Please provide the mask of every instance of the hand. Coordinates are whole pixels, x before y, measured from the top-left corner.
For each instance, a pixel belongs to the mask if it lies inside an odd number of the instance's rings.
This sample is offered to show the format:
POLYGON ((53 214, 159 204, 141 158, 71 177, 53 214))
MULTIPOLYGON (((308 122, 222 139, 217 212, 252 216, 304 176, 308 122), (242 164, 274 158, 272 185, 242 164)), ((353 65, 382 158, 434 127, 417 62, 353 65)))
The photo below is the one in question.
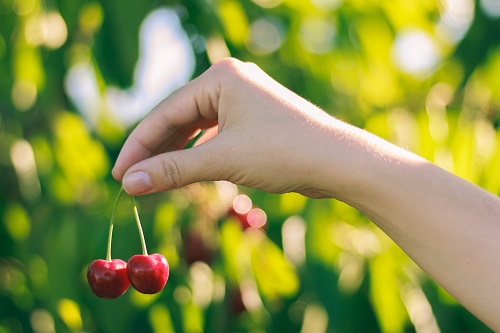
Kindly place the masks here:
POLYGON ((126 141, 113 170, 113 177, 123 182, 124 190, 133 195, 152 193, 172 189, 202 180, 227 180, 237 184, 277 193, 295 191, 311 197, 332 197, 344 201, 365 213, 432 277, 466 307, 493 329, 500 331, 500 304, 497 299, 500 294, 500 248, 497 237, 500 233, 500 200, 482 189, 455 176, 419 157, 362 130, 339 121, 278 84, 254 65, 228 58, 214 65, 205 73, 174 93, 157 106, 138 126, 126 141), (194 148, 182 149, 201 130, 207 130, 194 148))
MULTIPOLYGON (((320 168, 321 156, 338 153, 340 149, 325 150, 325 143, 339 130, 327 131, 326 127, 340 128, 347 125, 338 121, 274 81, 256 66, 233 59, 226 59, 213 66, 202 75, 177 91, 160 103, 135 129, 125 143, 113 169, 113 177, 122 182, 125 190, 132 195, 146 194, 177 188, 194 182, 208 180, 227 180, 237 184, 276 193, 295 191, 313 197, 329 196, 328 190, 323 188, 320 168), (201 130, 207 130, 193 148, 181 150, 201 130)), ((341 175, 344 168, 339 167, 336 172, 341 175)))

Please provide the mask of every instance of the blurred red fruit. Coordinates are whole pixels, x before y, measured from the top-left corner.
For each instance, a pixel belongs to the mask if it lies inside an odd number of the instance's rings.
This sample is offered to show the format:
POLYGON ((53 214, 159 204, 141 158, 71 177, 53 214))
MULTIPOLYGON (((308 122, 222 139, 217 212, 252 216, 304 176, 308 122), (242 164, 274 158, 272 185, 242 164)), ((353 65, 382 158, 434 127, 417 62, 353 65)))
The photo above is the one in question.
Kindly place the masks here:
POLYGON ((169 264, 163 255, 159 254, 152 254, 150 255, 135 255, 128 260, 127 267, 127 273, 130 283, 138 291, 144 294, 153 294, 157 293, 163 289, 169 277, 169 264))
POLYGON ((193 229, 189 229, 183 236, 184 250, 186 262, 190 265, 196 261, 200 261, 209 264, 213 261, 214 255, 214 251, 213 247, 209 246, 207 242, 203 236, 199 231, 193 229))
POLYGON ((116 259, 109 261, 101 259, 93 261, 89 266, 87 272, 87 279, 91 289, 96 296, 103 298, 111 299, 116 298, 123 294, 129 288, 129 281, 127 275, 127 263, 120 259, 116 259))

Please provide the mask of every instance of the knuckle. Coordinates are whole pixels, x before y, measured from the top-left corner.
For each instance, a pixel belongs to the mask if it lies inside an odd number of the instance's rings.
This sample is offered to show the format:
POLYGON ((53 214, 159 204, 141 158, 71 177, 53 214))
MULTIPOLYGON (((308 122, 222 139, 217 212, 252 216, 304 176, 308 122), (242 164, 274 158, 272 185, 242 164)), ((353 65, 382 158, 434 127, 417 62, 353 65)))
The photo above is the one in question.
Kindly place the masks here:
POLYGON ((231 58, 225 58, 212 66, 212 70, 213 70, 216 76, 224 86, 234 87, 238 86, 242 83, 246 84, 254 82, 257 78, 261 79, 264 77, 262 71, 259 66, 254 63, 250 62, 243 62, 237 59, 231 58))
POLYGON ((241 62, 241 61, 234 58, 226 58, 222 60, 213 65, 213 70, 219 73, 220 75, 230 77, 241 77, 245 67, 245 63, 241 62))
POLYGON ((230 71, 240 67, 242 64, 243 63, 239 60, 234 58, 229 57, 221 60, 214 65, 214 68, 230 71))
POLYGON ((178 164, 175 160, 171 159, 167 159, 162 161, 162 171, 163 171, 162 175, 164 184, 169 188, 178 188, 182 186, 182 181, 181 172, 178 164))

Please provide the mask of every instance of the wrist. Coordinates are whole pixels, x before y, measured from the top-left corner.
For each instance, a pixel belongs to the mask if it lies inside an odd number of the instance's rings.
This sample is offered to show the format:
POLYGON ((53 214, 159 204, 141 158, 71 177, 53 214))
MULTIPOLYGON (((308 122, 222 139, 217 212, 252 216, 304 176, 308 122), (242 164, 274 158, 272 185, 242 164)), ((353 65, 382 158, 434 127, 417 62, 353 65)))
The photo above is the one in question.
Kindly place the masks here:
POLYGON ((312 160, 313 168, 309 172, 314 178, 313 182, 316 193, 321 193, 323 197, 330 197, 343 201, 364 212, 368 212, 382 200, 390 184, 398 181, 398 173, 403 181, 404 176, 400 175, 416 164, 425 162, 422 158, 361 129, 334 119, 329 125, 330 129, 322 145, 316 149, 316 157, 312 160))

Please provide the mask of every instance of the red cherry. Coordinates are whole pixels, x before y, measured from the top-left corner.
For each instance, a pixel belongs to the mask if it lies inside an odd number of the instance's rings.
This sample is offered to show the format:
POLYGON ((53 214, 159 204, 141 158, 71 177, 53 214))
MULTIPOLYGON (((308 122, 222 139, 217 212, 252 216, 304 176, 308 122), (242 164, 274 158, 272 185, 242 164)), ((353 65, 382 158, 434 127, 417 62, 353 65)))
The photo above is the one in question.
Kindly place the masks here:
POLYGON ((230 305, 232 312, 236 314, 240 314, 246 311, 246 307, 244 303, 243 302, 242 291, 240 287, 233 287, 231 291, 229 293, 230 301, 230 305))
POLYGON ((195 230, 191 229, 183 235, 183 240, 185 255, 186 260, 189 265, 197 261, 201 261, 210 264, 213 260, 214 255, 214 251, 213 247, 209 246, 201 233, 195 230))
POLYGON ((168 280, 169 274, 169 265, 163 254, 152 254, 150 255, 135 255, 130 258, 127 264, 127 274, 130 282, 135 289, 140 292, 146 294, 155 294, 162 290, 168 280))
POLYGON ((110 261, 99 259, 94 261, 88 266, 87 279, 89 284, 94 294, 98 296, 98 297, 110 299, 116 298, 123 294, 128 288, 130 284, 127 275, 127 263, 119 259, 115 259, 110 261))
POLYGON ((251 228, 265 230, 267 227, 267 216, 265 212, 261 209, 256 206, 245 213, 241 213, 232 208, 230 208, 227 215, 230 217, 235 217, 240 224, 243 230, 246 230, 251 228))
POLYGON ((235 208, 230 208, 227 215, 230 217, 234 217, 240 223, 241 227, 245 230, 249 228, 250 228, 250 226, 247 219, 248 212, 244 213, 240 213, 235 210, 233 209, 235 208))

